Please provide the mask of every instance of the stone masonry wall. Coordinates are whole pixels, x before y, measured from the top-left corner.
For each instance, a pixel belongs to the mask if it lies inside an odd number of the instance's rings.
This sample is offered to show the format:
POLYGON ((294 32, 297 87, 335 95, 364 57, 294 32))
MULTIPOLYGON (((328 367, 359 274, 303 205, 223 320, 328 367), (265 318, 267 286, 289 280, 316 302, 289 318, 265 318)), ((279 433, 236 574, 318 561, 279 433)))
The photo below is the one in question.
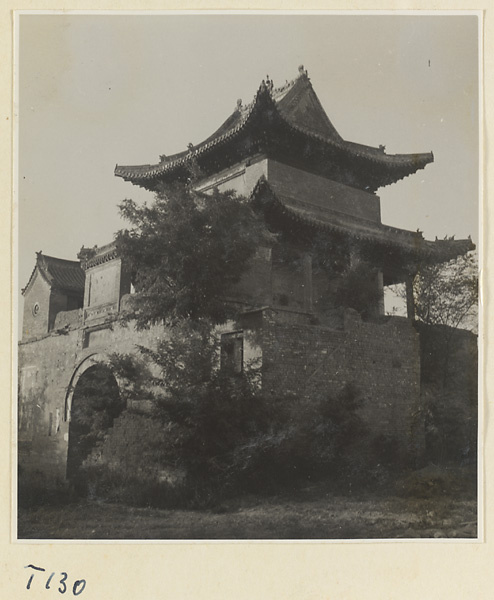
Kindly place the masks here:
POLYGON ((97 330, 98 336, 91 338, 80 329, 69 330, 64 333, 54 332, 19 344, 19 431, 18 435, 19 461, 21 472, 28 476, 36 476, 56 484, 64 481, 66 474, 66 463, 69 438, 69 423, 67 419, 66 404, 75 373, 82 373, 92 358, 97 357, 103 360, 111 353, 132 353, 136 351, 136 345, 155 347, 159 339, 165 334, 162 329, 154 328, 139 332, 135 331, 131 325, 124 327, 116 323, 108 323, 97 330))
POLYGON ((298 322, 292 315, 292 323, 281 313, 274 311, 265 312, 263 344, 263 386, 274 394, 280 393, 280 381, 285 391, 294 394, 306 401, 325 394, 338 394, 345 383, 354 384, 364 399, 362 414, 371 432, 376 436, 381 434, 395 436, 407 445, 413 444, 420 449, 424 445, 417 414, 420 404, 420 365, 418 336, 410 321, 400 318, 390 318, 378 323, 363 322, 355 312, 349 310, 345 316, 344 330, 339 330, 298 322))
POLYGON ((50 334, 38 339, 19 344, 19 462, 21 474, 25 472, 28 477, 46 478, 55 483, 61 483, 65 478, 65 467, 68 437, 68 423, 63 419, 65 398, 71 377, 76 365, 76 360, 79 332, 73 331, 63 335, 50 334))

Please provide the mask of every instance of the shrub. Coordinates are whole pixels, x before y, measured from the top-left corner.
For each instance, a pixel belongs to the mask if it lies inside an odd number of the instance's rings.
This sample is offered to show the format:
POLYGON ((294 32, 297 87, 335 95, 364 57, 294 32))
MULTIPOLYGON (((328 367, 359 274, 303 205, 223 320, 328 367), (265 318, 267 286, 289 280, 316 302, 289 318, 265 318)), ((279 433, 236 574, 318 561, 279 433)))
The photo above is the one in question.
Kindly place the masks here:
POLYGON ((115 470, 106 465, 92 465, 85 469, 87 489, 87 494, 90 499, 126 504, 140 507, 173 508, 183 506, 186 502, 187 498, 182 485, 172 485, 168 482, 160 481, 154 476, 144 473, 124 472, 120 469, 115 470))
POLYGON ((60 482, 52 486, 48 485, 46 475, 40 471, 25 473, 22 468, 19 468, 17 490, 19 508, 29 508, 47 505, 52 505, 56 506, 66 504, 75 500, 74 496, 69 489, 60 482))
POLYGON ((90 496, 111 501, 119 501, 136 505, 206 507, 232 496, 246 492, 265 493, 281 490, 326 477, 341 478, 354 471, 360 455, 359 449, 366 432, 358 413, 360 402, 357 392, 350 386, 345 387, 339 395, 322 398, 316 402, 301 403, 297 398, 273 398, 264 396, 250 386, 248 377, 227 377, 219 371, 208 383, 200 387, 196 396, 162 399, 157 408, 159 419, 126 413, 122 418, 129 426, 119 425, 116 432, 110 432, 101 449, 103 462, 86 465, 86 489, 90 496), (125 436, 125 446, 117 453, 114 448, 118 436, 125 436), (152 427, 144 426, 143 420, 152 423, 152 427), (162 476, 166 472, 172 475, 168 478, 162 476))

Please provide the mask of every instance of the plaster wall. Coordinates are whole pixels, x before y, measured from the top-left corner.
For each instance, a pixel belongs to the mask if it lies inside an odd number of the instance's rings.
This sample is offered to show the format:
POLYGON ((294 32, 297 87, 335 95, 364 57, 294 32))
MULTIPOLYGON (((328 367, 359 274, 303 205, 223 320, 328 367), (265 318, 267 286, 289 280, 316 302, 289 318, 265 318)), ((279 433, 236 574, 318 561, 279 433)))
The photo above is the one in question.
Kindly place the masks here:
POLYGON ((27 291, 24 298, 22 337, 23 339, 36 337, 47 333, 49 328, 50 306, 50 296, 51 292, 50 287, 46 281, 40 276, 39 272, 37 272, 31 285, 27 291), (40 306, 36 315, 34 309, 35 305, 40 306))

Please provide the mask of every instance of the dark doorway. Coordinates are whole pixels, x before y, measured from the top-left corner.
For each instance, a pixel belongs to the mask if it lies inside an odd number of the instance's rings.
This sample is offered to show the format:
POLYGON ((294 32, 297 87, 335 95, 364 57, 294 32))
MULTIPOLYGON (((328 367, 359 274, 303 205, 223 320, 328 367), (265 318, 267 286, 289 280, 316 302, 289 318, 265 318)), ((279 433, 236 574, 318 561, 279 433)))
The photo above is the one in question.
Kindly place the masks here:
POLYGON ((84 480, 82 468, 84 462, 99 443, 103 441, 108 429, 112 427, 114 420, 126 406, 120 395, 118 385, 112 372, 106 365, 93 365, 81 375, 76 385, 73 393, 69 431, 69 441, 67 463, 67 478, 76 485, 84 480))

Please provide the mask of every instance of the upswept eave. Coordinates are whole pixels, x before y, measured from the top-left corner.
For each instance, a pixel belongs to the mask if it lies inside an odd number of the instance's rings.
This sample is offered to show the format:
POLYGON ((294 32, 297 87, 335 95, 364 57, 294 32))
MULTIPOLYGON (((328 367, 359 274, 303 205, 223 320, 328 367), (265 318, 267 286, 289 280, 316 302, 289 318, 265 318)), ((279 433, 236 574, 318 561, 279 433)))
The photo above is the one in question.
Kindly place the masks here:
POLYGON ((273 111, 286 127, 342 153, 350 158, 360 159, 397 171, 382 185, 387 185, 414 173, 434 161, 433 152, 408 154, 385 154, 384 147, 376 148, 343 140, 336 130, 327 116, 314 91, 306 71, 301 71, 299 77, 279 88, 275 88, 269 79, 261 83, 253 101, 245 107, 238 101, 236 109, 220 127, 208 138, 196 146, 190 144, 188 150, 165 158, 159 163, 155 164, 124 166, 116 164, 115 175, 138 185, 144 184, 166 174, 172 173, 181 167, 186 167, 194 160, 237 137, 251 122, 256 112, 268 109, 273 111), (311 110, 301 111, 299 105, 302 97, 311 110), (310 119, 304 115, 311 114, 310 119))
POLYGON ((84 290, 85 275, 81 268, 79 261, 73 261, 45 255, 41 251, 36 253, 36 263, 27 284, 21 291, 24 296, 33 284, 35 277, 37 271, 42 278, 52 289, 72 293, 82 294, 84 290))
POLYGON ((328 211, 327 215, 316 217, 308 212, 290 204, 290 200, 275 192, 264 177, 261 177, 250 196, 252 201, 264 206, 269 205, 285 217, 297 223, 327 231, 347 235, 361 241, 370 241, 381 246, 398 247, 416 256, 419 260, 439 263, 446 262, 475 249, 475 245, 470 238, 456 240, 452 238, 441 240, 430 241, 425 239, 420 231, 414 232, 353 217, 332 214, 328 211))

